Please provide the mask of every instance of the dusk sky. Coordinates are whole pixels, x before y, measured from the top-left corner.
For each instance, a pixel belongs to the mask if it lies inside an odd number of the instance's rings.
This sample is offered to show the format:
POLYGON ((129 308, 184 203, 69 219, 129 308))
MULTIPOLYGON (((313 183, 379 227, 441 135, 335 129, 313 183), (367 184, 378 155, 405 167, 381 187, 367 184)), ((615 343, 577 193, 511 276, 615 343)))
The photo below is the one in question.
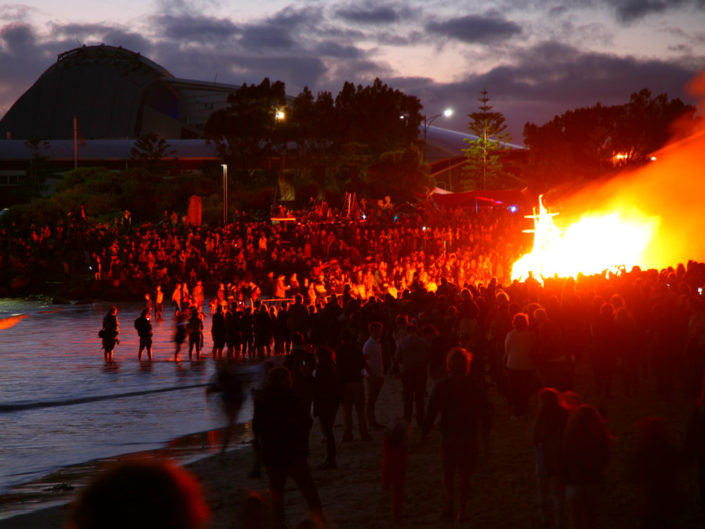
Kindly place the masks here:
POLYGON ((79 46, 103 43, 141 52, 177 77, 229 83, 260 82, 265 77, 286 82, 287 94, 296 95, 306 84, 314 91, 329 90, 336 94, 345 80, 366 84, 377 76, 393 87, 420 98, 428 118, 451 106, 456 113, 451 119, 439 118, 433 124, 466 131, 468 113, 477 109, 479 92, 485 86, 496 109, 504 113, 515 143, 521 143, 524 122, 544 123, 557 114, 582 106, 626 103, 630 94, 643 88, 691 102, 684 85, 705 65, 705 0, 462 0, 354 1, 276 0, 244 1, 222 0, 76 0, 34 0, 0 5, 0 117, 56 59, 57 54, 79 46))

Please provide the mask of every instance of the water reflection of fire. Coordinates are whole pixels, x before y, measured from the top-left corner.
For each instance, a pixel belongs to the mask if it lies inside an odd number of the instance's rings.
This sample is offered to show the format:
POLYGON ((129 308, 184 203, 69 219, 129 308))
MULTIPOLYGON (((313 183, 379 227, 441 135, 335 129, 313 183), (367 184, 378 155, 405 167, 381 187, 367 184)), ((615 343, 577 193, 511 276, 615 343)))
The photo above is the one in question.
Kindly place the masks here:
POLYGON ((557 276, 562 277, 575 277, 580 273, 588 275, 601 273, 605 271, 616 273, 623 268, 629 269, 634 266, 643 265, 644 254, 659 224, 659 217, 649 217, 635 209, 620 208, 607 212, 589 212, 563 230, 555 224, 553 219, 556 214, 546 210, 540 196, 538 213, 534 208, 534 214, 527 217, 534 219, 534 230, 526 230, 534 233, 534 242, 532 251, 521 258, 513 265, 512 279, 524 280, 531 274, 536 278, 557 276))

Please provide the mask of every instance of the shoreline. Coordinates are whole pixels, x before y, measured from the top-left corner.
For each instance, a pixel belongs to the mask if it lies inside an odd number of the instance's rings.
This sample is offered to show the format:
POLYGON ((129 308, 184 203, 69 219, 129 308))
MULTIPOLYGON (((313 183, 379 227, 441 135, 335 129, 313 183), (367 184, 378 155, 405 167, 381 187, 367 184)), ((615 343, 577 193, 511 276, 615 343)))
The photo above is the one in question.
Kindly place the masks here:
MULTIPOLYGON (((115 462, 132 457, 155 457, 173 459, 180 465, 187 467, 199 461, 216 455, 220 449, 221 429, 214 429, 189 434, 175 438, 157 448, 96 459, 60 467, 40 477, 12 486, 6 491, 0 494, 0 528, 4 526, 4 522, 26 516, 32 516, 36 513, 47 509, 62 508, 71 500, 75 493, 83 487, 94 473, 115 462)), ((227 453, 234 451, 240 451, 250 445, 249 422, 238 424, 227 453)))
MULTIPOLYGON (((381 468, 383 431, 370 431, 371 441, 361 441, 355 429, 355 441, 342 443, 342 412, 339 411, 334 431, 338 440, 338 469, 318 470, 325 457, 323 438, 317 419, 311 431, 309 463, 331 529, 387 529, 394 526, 405 529, 450 528, 513 529, 518 527, 532 529, 540 527, 536 502, 536 483, 534 451, 530 441, 531 415, 512 421, 506 401, 493 386, 488 394, 493 407, 493 424, 488 447, 480 456, 477 470, 471 481, 470 520, 464 523, 442 519, 443 491, 440 468, 440 436, 436 428, 423 442, 414 425, 408 438, 409 458, 405 488, 404 515, 400 523, 393 522, 390 496, 381 488, 381 468)), ((636 439, 636 424, 644 417, 657 415, 665 418, 680 441, 690 413, 690 401, 678 393, 667 397, 652 390, 653 379, 645 380, 639 397, 628 397, 619 389, 615 398, 600 401, 594 397, 588 365, 582 365, 576 375, 575 391, 587 402, 603 408, 610 431, 615 437, 596 516, 596 527, 614 527, 634 529, 638 526, 636 492, 627 470, 636 439)), ((237 448, 227 452, 222 460, 214 453, 181 465, 194 474, 201 484, 213 517, 205 529, 232 529, 240 526, 238 514, 244 500, 254 492, 266 499, 267 483, 264 471, 259 479, 248 477, 252 466, 252 452, 242 443, 237 448)), ((0 521, 0 529, 65 529, 68 506, 64 503, 0 521)), ((701 529, 705 522, 696 491, 692 469, 687 469, 684 476, 686 494, 682 512, 673 525, 682 529, 701 529)), ((377 415, 381 423, 391 426, 402 413, 400 379, 386 377, 377 405, 377 415)), ((285 496, 287 527, 294 527, 308 512, 299 489, 289 479, 285 496)), ((65 499, 68 503, 78 490, 65 492, 65 499)))

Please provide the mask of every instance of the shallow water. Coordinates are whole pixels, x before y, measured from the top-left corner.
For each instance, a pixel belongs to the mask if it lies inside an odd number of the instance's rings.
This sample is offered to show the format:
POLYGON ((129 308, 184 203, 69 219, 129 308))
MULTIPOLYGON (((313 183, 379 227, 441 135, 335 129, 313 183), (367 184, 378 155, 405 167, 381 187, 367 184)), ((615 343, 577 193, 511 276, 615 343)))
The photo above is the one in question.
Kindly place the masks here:
MULTIPOLYGON (((118 304, 121 328, 120 342, 115 351, 115 365, 106 367, 97 333, 110 303, 82 305, 55 305, 34 301, 0 299, 0 321, 17 314, 28 315, 0 331, 0 494, 15 485, 39 478, 58 468, 100 458, 158 448, 172 439, 192 433, 221 427, 223 422, 216 397, 207 399, 203 390, 215 371, 214 361, 209 358, 199 363, 190 363, 183 347, 178 364, 172 361, 174 324, 170 315, 163 322, 154 322, 153 353, 154 361, 147 365, 137 361, 138 338, 133 323, 141 307, 137 304, 118 304)), ((240 412, 239 423, 251 419, 252 407, 249 400, 240 412)), ((205 352, 210 352, 210 317, 205 322, 205 352)), ((255 380, 257 366, 250 369, 255 380)))

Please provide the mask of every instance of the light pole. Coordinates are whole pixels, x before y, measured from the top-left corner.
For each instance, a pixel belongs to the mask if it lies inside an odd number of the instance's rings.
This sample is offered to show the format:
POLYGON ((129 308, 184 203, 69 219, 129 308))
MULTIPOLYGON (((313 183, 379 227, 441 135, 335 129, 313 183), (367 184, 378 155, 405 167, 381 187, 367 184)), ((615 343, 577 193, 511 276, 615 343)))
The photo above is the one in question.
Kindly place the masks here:
POLYGON ((447 118, 452 116, 454 111, 450 108, 446 108, 444 111, 438 114, 434 115, 429 118, 424 117, 424 144, 426 144, 427 134, 427 130, 430 125, 439 117, 443 116, 447 118))
POLYGON ((228 213, 228 168, 227 164, 221 164, 222 171, 223 185, 223 225, 227 225, 228 213))

